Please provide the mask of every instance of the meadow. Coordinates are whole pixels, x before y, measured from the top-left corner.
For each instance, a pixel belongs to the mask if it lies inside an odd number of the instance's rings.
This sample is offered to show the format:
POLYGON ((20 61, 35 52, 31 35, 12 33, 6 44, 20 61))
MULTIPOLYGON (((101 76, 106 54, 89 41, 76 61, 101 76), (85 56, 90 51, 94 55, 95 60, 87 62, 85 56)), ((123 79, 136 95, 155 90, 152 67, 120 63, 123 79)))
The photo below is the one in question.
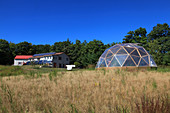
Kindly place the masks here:
POLYGON ((65 69, 45 68, 38 68, 38 66, 24 66, 20 67, 6 66, 0 66, 0 113, 169 113, 170 103, 170 73, 168 68, 158 68, 158 70, 144 70, 131 71, 121 70, 106 70, 82 69, 76 69, 72 71, 66 71, 65 69))

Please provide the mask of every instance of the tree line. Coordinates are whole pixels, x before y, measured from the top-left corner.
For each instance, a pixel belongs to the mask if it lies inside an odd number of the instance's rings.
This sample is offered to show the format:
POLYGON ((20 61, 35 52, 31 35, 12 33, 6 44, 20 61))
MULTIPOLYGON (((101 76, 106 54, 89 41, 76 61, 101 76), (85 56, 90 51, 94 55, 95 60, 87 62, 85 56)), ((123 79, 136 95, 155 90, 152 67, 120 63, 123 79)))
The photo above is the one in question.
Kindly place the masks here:
POLYGON ((169 24, 165 23, 163 24, 158 24, 154 26, 151 32, 147 34, 147 33, 146 29, 141 27, 137 29, 134 31, 129 31, 125 37, 124 37, 122 42, 113 42, 108 44, 104 44, 102 41, 98 40, 94 40, 89 42, 77 40, 73 43, 68 38, 66 41, 60 42, 56 42, 52 45, 47 44, 43 45, 34 45, 31 43, 25 41, 16 44, 3 39, 0 39, 0 64, 3 65, 9 65, 13 64, 14 57, 17 55, 31 55, 40 53, 55 52, 63 52, 67 54, 70 58, 70 63, 73 64, 77 65, 79 67, 86 67, 90 65, 95 65, 97 62, 102 53, 108 48, 118 43, 140 43, 140 45, 144 47, 153 57, 157 65, 170 65, 170 29, 169 24))

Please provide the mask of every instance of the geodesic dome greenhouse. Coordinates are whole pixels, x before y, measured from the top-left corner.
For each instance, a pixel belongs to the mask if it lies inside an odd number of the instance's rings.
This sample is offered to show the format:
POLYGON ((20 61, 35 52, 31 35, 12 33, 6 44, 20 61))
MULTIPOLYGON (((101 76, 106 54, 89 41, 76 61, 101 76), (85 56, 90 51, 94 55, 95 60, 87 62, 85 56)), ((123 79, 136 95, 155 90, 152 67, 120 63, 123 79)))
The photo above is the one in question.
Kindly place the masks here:
POLYGON ((117 44, 105 50, 103 54, 100 57, 96 66, 96 68, 109 67, 157 67, 157 66, 152 57, 142 46, 138 46, 137 44, 131 43, 125 43, 123 44, 117 44))

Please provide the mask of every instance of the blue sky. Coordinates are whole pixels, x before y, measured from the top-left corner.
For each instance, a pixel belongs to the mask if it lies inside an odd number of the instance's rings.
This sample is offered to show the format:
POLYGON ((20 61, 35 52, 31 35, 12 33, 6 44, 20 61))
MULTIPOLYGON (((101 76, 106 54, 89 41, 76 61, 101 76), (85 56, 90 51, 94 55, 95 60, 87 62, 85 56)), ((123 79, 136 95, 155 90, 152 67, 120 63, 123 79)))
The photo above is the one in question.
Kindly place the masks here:
POLYGON ((52 44, 59 41, 65 41, 68 37, 73 43, 77 39, 82 41, 86 40, 88 42, 94 40, 92 39, 100 40, 106 44, 114 42, 121 42, 128 31, 136 29, 140 27, 144 27, 149 32, 159 23, 161 24, 166 23, 170 24, 170 0, 0 0, 0 39, 4 39, 10 42, 18 43, 23 41, 27 41, 36 44, 52 44))

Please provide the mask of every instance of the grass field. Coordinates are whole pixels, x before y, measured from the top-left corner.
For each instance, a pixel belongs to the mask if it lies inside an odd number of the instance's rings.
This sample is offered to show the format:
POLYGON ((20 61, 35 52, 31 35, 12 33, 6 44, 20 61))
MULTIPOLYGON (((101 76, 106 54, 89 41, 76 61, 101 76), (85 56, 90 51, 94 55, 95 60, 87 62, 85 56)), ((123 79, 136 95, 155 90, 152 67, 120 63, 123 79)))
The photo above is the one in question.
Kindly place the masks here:
POLYGON ((169 69, 165 68, 161 68, 157 70, 133 71, 134 72, 119 70, 82 70, 66 71, 65 69, 43 68, 39 69, 38 67, 26 66, 21 67, 5 66, 0 66, 0 71, 1 75, 0 80, 0 113, 7 113, 5 112, 14 113, 79 113, 143 113, 169 113, 170 103, 170 74, 169 69))

